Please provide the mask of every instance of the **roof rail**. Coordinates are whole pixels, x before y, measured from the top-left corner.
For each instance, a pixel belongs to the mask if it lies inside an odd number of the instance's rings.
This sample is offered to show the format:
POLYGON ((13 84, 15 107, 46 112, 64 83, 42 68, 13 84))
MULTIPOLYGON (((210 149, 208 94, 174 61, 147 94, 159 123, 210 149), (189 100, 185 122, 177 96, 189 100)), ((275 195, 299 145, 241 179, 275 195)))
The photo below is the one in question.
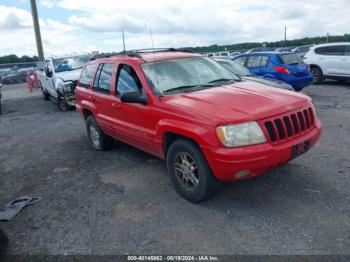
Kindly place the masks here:
POLYGON ((141 57, 140 53, 168 52, 184 52, 193 53, 193 51, 184 49, 166 48, 150 48, 146 49, 140 49, 127 51, 115 52, 111 52, 98 54, 94 56, 89 61, 102 58, 106 58, 114 56, 125 56, 134 57, 142 59, 142 55, 141 57))
POLYGON ((114 56, 127 56, 139 58, 143 58, 140 55, 132 51, 124 51, 120 52, 111 52, 98 54, 92 57, 89 61, 94 60, 102 58, 108 58, 114 56))
POLYGON ((148 49, 143 49, 131 50, 131 52, 140 53, 145 53, 162 52, 192 52, 191 50, 182 49, 170 48, 146 48, 148 49))

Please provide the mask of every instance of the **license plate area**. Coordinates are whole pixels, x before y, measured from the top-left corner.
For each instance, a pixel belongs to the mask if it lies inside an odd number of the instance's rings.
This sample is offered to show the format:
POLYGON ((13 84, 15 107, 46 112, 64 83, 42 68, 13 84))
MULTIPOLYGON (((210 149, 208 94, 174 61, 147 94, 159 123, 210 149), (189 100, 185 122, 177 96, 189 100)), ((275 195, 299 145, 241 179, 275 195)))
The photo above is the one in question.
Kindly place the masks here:
POLYGON ((295 158, 303 154, 309 150, 310 146, 310 140, 307 140, 292 146, 292 158, 295 158))

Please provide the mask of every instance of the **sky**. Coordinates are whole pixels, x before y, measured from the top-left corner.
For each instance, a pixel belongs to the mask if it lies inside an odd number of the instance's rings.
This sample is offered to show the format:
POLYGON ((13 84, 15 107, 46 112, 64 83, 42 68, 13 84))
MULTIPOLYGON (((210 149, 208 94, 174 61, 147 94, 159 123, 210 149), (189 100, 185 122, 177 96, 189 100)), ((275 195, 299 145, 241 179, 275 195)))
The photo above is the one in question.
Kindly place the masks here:
MULTIPOLYGON (((121 31, 125 31, 126 49, 151 48, 152 44, 151 31, 153 36, 153 47, 180 47, 230 44, 246 42, 258 42, 283 40, 284 34, 284 26, 287 26, 287 39, 329 35, 341 35, 350 32, 350 0, 244 0, 119 0, 37 0, 37 4, 45 56, 60 55, 77 52, 103 51, 121 51, 123 47, 121 31)), ((29 0, 0 0, 0 55, 16 54, 20 56, 37 54, 29 0)))

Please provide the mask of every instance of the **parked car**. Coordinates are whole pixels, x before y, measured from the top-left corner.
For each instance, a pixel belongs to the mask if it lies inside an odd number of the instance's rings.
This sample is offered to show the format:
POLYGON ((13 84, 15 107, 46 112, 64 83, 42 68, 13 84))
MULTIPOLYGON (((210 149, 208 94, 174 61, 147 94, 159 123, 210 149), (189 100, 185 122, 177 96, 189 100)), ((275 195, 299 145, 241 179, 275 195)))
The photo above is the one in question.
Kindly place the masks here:
POLYGON ((1 78, 2 85, 3 84, 10 85, 18 83, 17 78, 17 71, 15 70, 11 70, 11 71, 6 74, 6 75, 1 78))
POLYGON ((22 83, 26 82, 27 76, 29 74, 34 74, 34 73, 36 69, 32 67, 28 68, 22 68, 18 70, 16 74, 17 78, 16 82, 18 83, 22 83))
POLYGON ((292 86, 279 80, 274 80, 270 79, 270 80, 259 77, 250 72, 247 68, 234 61, 215 57, 213 59, 236 75, 247 81, 252 81, 263 84, 265 85, 288 90, 294 90, 292 86))
POLYGON ((288 52, 260 52, 258 53, 254 53, 241 55, 232 59, 242 65, 246 66, 254 75, 260 76, 267 79, 271 79, 280 80, 291 85, 296 91, 301 91, 305 87, 311 84, 312 80, 312 74, 310 73, 309 66, 303 62, 303 60, 294 53, 288 52))
POLYGON ((339 43, 335 43, 316 45, 310 48, 304 57, 304 61, 309 64, 314 78, 314 83, 317 84, 321 83, 325 79, 350 80, 350 42, 343 42, 339 43))
POLYGON ((67 111, 71 109, 75 104, 75 97, 74 93, 83 65, 91 59, 92 55, 88 54, 82 54, 80 55, 69 56, 50 58, 46 59, 42 70, 38 71, 39 77, 40 85, 44 99, 47 100, 51 99, 58 104, 59 108, 63 111, 67 111))
POLYGON ((198 54, 163 50, 152 52, 125 52, 118 55, 105 55, 85 65, 76 89, 76 109, 86 121, 87 133, 92 147, 97 150, 104 150, 111 146, 113 138, 129 144, 165 160, 170 178, 179 194, 189 201, 198 202, 205 200, 214 193, 220 181, 233 181, 254 177, 264 172, 289 161, 310 149, 319 139, 321 132, 321 124, 317 117, 310 98, 302 94, 269 87, 262 87, 253 82, 239 81, 237 77, 213 60, 198 54))
POLYGON ((297 47, 292 49, 291 51, 296 53, 299 57, 303 58, 305 55, 310 49, 310 47, 314 46, 312 45, 305 45, 307 46, 303 46, 297 47))
POLYGON ((0 69, 0 81, 1 79, 1 78, 7 75, 11 70, 12 69, 6 68, 4 69, 0 69))

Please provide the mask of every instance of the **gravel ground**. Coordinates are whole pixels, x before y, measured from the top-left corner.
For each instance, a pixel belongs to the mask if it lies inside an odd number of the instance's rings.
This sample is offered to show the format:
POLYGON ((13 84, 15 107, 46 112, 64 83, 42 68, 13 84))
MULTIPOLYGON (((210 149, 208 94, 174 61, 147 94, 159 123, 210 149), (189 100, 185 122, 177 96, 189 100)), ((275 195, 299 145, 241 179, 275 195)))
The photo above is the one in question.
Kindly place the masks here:
POLYGON ((43 100, 39 92, 29 95, 23 85, 3 87, 4 114, 0 116, 0 208, 13 199, 26 195, 43 197, 40 202, 23 210, 19 215, 9 222, 0 222, 1 226, 11 239, 8 254, 209 254, 350 254, 350 110, 350 84, 340 84, 336 82, 328 82, 322 85, 305 88, 305 93, 312 96, 319 116, 324 125, 324 132, 317 146, 306 154, 275 170, 253 179, 227 185, 214 199, 199 205, 192 204, 179 197, 167 177, 164 162, 127 145, 116 142, 114 148, 105 152, 96 152, 90 148, 85 131, 85 124, 76 111, 62 113, 53 102, 43 100))

